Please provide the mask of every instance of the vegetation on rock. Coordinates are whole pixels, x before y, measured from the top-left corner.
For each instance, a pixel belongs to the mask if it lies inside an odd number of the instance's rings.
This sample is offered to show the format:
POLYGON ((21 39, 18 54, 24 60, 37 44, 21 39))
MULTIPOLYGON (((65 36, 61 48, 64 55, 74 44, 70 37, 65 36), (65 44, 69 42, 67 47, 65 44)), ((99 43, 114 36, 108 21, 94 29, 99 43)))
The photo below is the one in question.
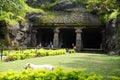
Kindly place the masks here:
POLYGON ((120 4, 120 1, 118 0, 88 0, 87 5, 88 3, 87 7, 88 11, 92 12, 91 11, 97 12, 96 13, 100 16, 101 16, 104 21, 109 22, 111 20, 116 18, 118 14, 119 16, 120 12, 120 6, 119 8, 120 4))
POLYGON ((16 0, 18 1, 14 0, 1 0, 0 3, 1 4, 0 7, 0 22, 1 20, 5 20, 5 21, 10 23, 11 24, 17 24, 18 22, 18 20, 23 19, 21 20, 25 20, 26 13, 30 12, 34 12, 43 13, 44 11, 40 9, 35 9, 28 6, 25 2, 25 0, 16 0))
MULTIPOLYGON (((0 5, 0 20, 4 20, 9 22, 13 24, 18 22, 18 19, 26 20, 25 19, 26 14, 30 12, 45 13, 48 15, 49 15, 49 12, 53 11, 54 13, 54 10, 50 9, 52 7, 57 5, 60 0, 56 0, 51 2, 44 2, 43 0, 43 4, 40 5, 40 7, 34 8, 31 7, 27 5, 28 4, 24 1, 26 0, 1 0, 0 3, 1 4, 3 5, 0 5)), ((96 12, 100 15, 103 15, 104 20, 107 21, 112 20, 110 19, 116 18, 117 15, 120 14, 120 7, 119 9, 120 4, 119 6, 120 1, 118 0, 96 0, 98 1, 94 0, 83 0, 85 1, 81 0, 67 0, 65 1, 72 2, 78 4, 87 4, 87 7, 88 11, 98 11, 96 12)), ((36 3, 37 5, 37 0, 36 3)), ((54 14, 53 15, 54 17, 54 14)), ((43 18, 44 20, 44 17, 43 18)))

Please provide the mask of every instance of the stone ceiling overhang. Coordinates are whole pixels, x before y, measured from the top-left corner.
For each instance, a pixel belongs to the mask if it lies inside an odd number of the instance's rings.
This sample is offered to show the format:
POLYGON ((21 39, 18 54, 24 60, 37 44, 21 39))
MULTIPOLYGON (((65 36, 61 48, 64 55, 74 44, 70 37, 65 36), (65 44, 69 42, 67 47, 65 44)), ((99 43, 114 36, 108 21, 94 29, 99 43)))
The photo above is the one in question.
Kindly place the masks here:
POLYGON ((34 16, 31 18, 36 20, 30 21, 34 24, 32 25, 45 26, 43 25, 48 26, 101 26, 101 22, 98 17, 98 16, 91 14, 87 12, 73 12, 67 13, 69 12, 65 13, 61 12, 62 13, 56 13, 54 16, 50 15, 40 15, 34 16))
MULTIPOLYGON (((46 12, 44 13, 38 13, 32 12, 28 13, 26 17, 30 20, 31 23, 33 23, 33 25, 44 26, 56 26, 54 27, 63 26, 100 26, 101 24, 101 22, 96 14, 92 14, 88 12, 87 12, 86 8, 86 4, 82 4, 76 3, 72 1, 68 0, 59 0, 56 2, 49 0, 45 1, 47 0, 34 0, 36 1, 30 2, 28 2, 29 5, 33 3, 33 2, 36 4, 33 7, 37 5, 40 7, 36 7, 39 8, 41 7, 39 6, 45 5, 50 7, 42 8, 40 9, 42 9, 46 12), (49 6, 49 4, 54 4, 53 6, 49 6), (51 2, 47 4, 46 2, 51 2)), ((30 0, 26 0, 28 1, 30 0)))

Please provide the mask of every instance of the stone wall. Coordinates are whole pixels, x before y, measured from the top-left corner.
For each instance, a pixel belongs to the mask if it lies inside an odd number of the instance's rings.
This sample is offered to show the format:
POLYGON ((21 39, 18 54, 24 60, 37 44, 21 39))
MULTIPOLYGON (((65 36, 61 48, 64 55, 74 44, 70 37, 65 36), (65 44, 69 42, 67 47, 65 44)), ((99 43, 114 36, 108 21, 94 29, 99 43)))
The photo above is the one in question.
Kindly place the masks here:
POLYGON ((116 20, 111 21, 108 25, 107 27, 106 25, 106 49, 109 55, 120 55, 120 17, 119 15, 116 19, 116 20))

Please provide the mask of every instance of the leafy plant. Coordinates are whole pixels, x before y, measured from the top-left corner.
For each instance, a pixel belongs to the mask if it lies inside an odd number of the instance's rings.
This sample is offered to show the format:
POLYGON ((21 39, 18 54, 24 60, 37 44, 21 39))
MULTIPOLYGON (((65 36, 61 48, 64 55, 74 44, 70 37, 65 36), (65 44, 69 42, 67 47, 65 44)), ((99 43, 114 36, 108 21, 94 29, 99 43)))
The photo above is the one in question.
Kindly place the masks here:
POLYGON ((101 76, 100 76, 93 74, 84 74, 83 71, 79 70, 67 70, 67 71, 60 68, 56 68, 56 69, 52 71, 44 70, 29 70, 31 69, 21 71, 21 72, 14 71, 4 72, 0 73, 1 77, 0 75, 0 80, 85 80, 83 79, 90 80, 100 80, 104 78, 101 76))
POLYGON ((4 20, 9 23, 12 24, 17 24, 19 19, 21 19, 24 23, 26 21, 25 16, 27 15, 25 14, 31 12, 44 13, 44 11, 40 9, 37 9, 29 7, 25 2, 25 0, 16 0, 18 1, 14 0, 0 0, 0 5, 1 3, 0 8, 0 21, 3 20, 4 20))
POLYGON ((120 14, 119 8, 120 10, 119 5, 120 2, 117 0, 88 0, 87 2, 88 6, 87 4, 87 9, 89 12, 96 11, 96 12, 99 16, 103 16, 102 19, 107 22, 108 22, 112 19, 116 19, 114 18, 118 17, 116 16, 120 14))
POLYGON ((69 51, 68 49, 68 53, 75 53, 75 50, 74 49, 70 49, 69 51))
POLYGON ((37 57, 50 56, 59 55, 67 53, 66 52, 66 50, 65 49, 53 50, 47 50, 40 48, 42 49, 35 50, 37 49, 28 49, 20 51, 20 50, 13 51, 13 52, 9 54, 8 51, 3 51, 3 54, 8 57, 6 59, 5 61, 11 61, 24 59, 29 58, 37 57))

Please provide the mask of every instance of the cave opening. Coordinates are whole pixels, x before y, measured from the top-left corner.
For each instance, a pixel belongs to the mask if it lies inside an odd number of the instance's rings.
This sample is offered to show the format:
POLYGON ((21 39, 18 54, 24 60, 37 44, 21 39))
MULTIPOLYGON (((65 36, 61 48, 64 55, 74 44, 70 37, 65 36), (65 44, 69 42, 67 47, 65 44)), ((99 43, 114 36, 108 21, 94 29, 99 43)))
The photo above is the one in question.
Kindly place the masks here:
POLYGON ((37 31, 36 37, 36 41, 37 45, 41 44, 42 47, 47 47, 52 43, 53 45, 53 37, 54 33, 52 28, 39 28, 37 31))
POLYGON ((102 39, 101 29, 97 28, 85 28, 84 30, 83 28, 82 35, 82 41, 83 49, 87 48, 86 49, 88 48, 89 49, 100 49, 101 45, 102 39))
POLYGON ((60 29, 60 43, 62 43, 61 48, 73 48, 74 44, 75 46, 76 41, 76 37, 75 30, 72 28, 64 28, 60 29))

